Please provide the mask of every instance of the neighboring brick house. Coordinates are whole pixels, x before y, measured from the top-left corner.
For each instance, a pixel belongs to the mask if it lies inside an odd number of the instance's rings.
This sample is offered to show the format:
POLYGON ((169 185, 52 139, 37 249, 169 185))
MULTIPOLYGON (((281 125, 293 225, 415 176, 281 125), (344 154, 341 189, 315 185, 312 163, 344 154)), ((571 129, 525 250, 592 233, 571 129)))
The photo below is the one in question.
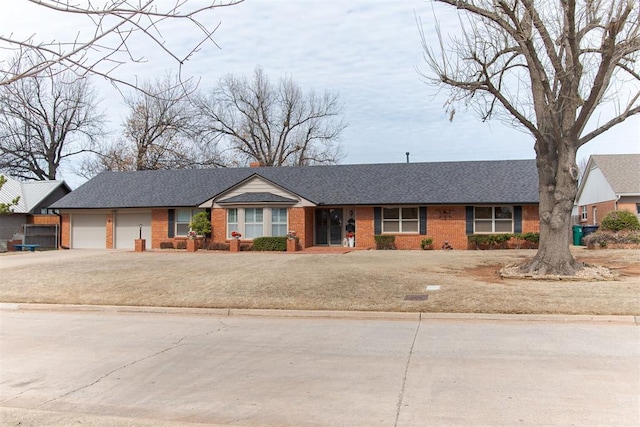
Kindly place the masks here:
POLYGON ((314 246, 341 246, 347 234, 347 224, 355 221, 355 248, 375 248, 375 234, 394 234, 398 249, 418 249, 423 238, 431 236, 437 248, 446 240, 456 249, 467 249, 467 234, 538 231, 538 181, 535 160, 493 161, 272 167, 123 172, 106 172, 97 176, 55 204, 62 214, 63 245, 73 248, 132 248, 141 231, 150 248, 159 248, 162 242, 186 239, 192 216, 199 211, 208 211, 212 222, 211 242, 228 242, 232 231, 238 230, 247 242, 258 236, 283 236, 290 230, 295 231, 303 248, 314 246))
POLYGON ((616 210, 627 210, 635 213, 640 217, 640 154, 613 154, 611 155, 592 155, 589 159, 583 178, 579 186, 575 204, 579 222, 584 225, 598 225, 607 213, 616 210))
MULTIPOLYGON (((53 203, 72 191, 64 181, 19 181, 5 175, 7 181, 0 190, 0 202, 9 204, 15 197, 19 197, 18 205, 12 207, 12 213, 7 215, 0 215, 0 240, 12 242, 15 235, 23 236, 24 230, 24 224, 55 225, 60 223, 60 217, 49 208, 53 203)), ((23 237, 19 237, 15 243, 21 243, 23 237)))

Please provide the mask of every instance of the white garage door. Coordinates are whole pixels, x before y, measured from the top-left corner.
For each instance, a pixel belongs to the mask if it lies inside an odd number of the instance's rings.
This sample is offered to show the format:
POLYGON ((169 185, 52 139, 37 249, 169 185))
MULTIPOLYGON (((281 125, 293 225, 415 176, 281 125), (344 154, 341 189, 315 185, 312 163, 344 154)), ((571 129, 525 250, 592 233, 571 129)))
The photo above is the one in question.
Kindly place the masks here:
POLYGON ((72 238, 71 247, 77 249, 106 249, 106 214, 73 214, 72 219, 72 238))
POLYGON ((116 227, 115 228, 115 249, 134 249, 134 241, 139 238, 139 228, 142 223, 142 238, 146 240, 147 248, 151 247, 151 212, 139 213, 123 213, 117 212, 115 218, 116 227))

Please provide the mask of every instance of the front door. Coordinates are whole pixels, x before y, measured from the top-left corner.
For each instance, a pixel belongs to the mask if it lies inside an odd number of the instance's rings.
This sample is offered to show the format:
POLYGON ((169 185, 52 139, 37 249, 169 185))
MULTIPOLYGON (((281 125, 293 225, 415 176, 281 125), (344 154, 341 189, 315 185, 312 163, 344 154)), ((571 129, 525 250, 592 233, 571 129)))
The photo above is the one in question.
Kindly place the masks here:
POLYGON ((343 233, 342 235, 343 227, 343 208, 321 208, 315 210, 315 245, 342 245, 343 233))

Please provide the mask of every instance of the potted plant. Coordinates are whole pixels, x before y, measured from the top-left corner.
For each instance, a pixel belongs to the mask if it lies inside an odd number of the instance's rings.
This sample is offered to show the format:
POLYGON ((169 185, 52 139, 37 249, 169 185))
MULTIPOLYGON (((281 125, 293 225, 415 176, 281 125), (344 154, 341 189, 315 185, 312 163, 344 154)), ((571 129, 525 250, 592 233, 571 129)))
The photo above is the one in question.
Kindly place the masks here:
POLYGON ((428 237, 421 240, 421 248, 424 250, 432 250, 433 248, 433 238, 429 237, 428 237))
POLYGON ((351 248, 355 247, 355 233, 351 231, 350 231, 346 233, 348 247, 352 247, 351 248))

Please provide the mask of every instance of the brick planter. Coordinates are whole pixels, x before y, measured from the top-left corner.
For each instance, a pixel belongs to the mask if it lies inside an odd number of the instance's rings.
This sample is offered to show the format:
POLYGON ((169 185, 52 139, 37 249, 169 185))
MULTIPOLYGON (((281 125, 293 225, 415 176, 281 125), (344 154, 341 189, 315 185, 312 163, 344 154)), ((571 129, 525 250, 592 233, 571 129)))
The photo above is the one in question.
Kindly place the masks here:
POLYGON ((135 242, 135 252, 144 252, 146 249, 146 240, 144 239, 136 239, 135 242))
POLYGON ((230 252, 235 253, 240 252, 240 240, 238 239, 232 239, 229 243, 230 248, 230 252))
POLYGON ((292 239, 287 239, 287 246, 286 251, 289 252, 294 252, 298 251, 298 239, 294 239, 296 238, 292 239))
POLYGON ((187 242, 187 246, 186 248, 187 252, 193 252, 197 251, 198 247, 197 242, 195 239, 187 239, 186 244, 187 242))

